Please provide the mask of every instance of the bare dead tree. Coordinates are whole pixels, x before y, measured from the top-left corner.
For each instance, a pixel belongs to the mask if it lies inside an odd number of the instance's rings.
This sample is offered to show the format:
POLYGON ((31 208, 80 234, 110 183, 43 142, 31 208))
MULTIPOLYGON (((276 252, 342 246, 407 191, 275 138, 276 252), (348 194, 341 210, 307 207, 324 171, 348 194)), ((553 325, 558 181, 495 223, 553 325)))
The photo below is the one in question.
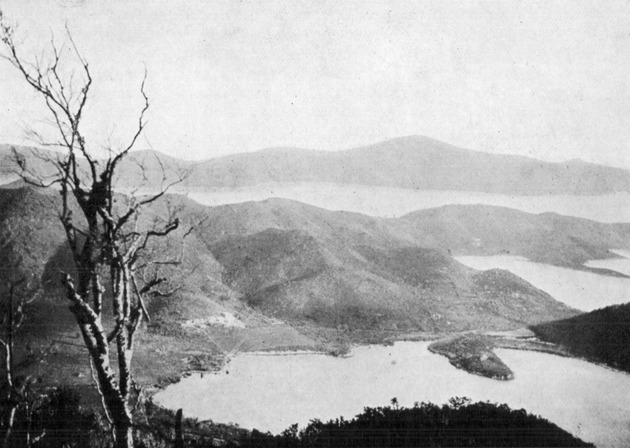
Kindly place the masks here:
POLYGON ((4 351, 4 373, 3 382, 4 392, 2 400, 5 416, 5 421, 3 422, 4 432, 4 445, 7 446, 11 437, 14 424, 15 416, 19 403, 16 394, 13 365, 14 355, 14 334, 22 324, 24 318, 22 302, 16 303, 17 290, 23 281, 8 281, 6 286, 8 291, 6 301, 7 309, 2 318, 2 326, 4 330, 3 337, 0 342, 4 351))
MULTIPOLYGON (((19 275, 19 269, 22 258, 12 252, 13 234, 9 228, 5 228, 0 234, 0 252, 3 263, 2 282, 0 286, 0 347, 3 356, 2 375, 0 382, 2 393, 0 397, 0 404, 2 419, 0 426, 3 430, 2 445, 7 447, 11 446, 16 417, 19 409, 27 410, 34 404, 29 402, 30 396, 29 390, 30 378, 24 378, 16 376, 15 363, 15 346, 16 336, 26 320, 25 308, 35 300, 37 296, 26 275, 19 275)), ((37 438, 41 438, 44 434, 40 434, 37 438)))
POLYGON ((154 270, 154 275, 146 278, 146 264, 143 256, 148 252, 153 240, 164 238, 180 226, 177 216, 169 215, 159 222, 143 223, 139 219, 143 209, 161 198, 172 184, 163 186, 158 193, 117 202, 114 187, 114 177, 123 160, 135 146, 145 127, 149 100, 145 90, 146 72, 139 89, 143 103, 137 118, 135 131, 126 144, 119 148, 110 148, 108 157, 98 159, 91 151, 82 129, 82 124, 93 81, 88 63, 78 50, 69 31, 67 35, 71 57, 60 51, 52 40, 45 58, 41 56, 30 62, 22 55, 15 39, 14 27, 3 20, 0 12, 0 38, 6 50, 5 59, 14 66, 24 79, 43 99, 57 131, 58 139, 46 142, 46 146, 54 147, 59 155, 50 160, 57 174, 47 178, 33 176, 24 159, 17 158, 23 180, 40 187, 57 186, 61 197, 60 220, 73 256, 76 274, 62 273, 66 295, 88 351, 98 389, 103 399, 104 408, 111 422, 117 447, 133 447, 133 418, 132 414, 133 384, 131 369, 134 347, 134 338, 144 318, 149 318, 143 297, 165 284, 167 279, 154 270), (104 317, 104 298, 111 296, 112 319, 109 324, 104 317), (69 64, 74 64, 75 70, 68 70, 69 64), (140 266, 144 275, 137 275, 140 266))

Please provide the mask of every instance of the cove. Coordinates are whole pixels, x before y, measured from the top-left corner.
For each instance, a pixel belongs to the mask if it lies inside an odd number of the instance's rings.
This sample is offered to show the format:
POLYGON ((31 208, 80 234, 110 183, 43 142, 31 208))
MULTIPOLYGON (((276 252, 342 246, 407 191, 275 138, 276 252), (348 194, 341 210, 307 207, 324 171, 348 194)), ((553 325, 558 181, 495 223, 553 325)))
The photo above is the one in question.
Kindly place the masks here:
POLYGON ((414 402, 429 401, 440 404, 455 396, 466 396, 472 399, 504 403, 515 409, 523 408, 531 413, 540 415, 586 441, 607 447, 624 446, 630 436, 630 375, 580 360, 533 352, 499 349, 496 353, 516 372, 514 381, 502 382, 468 374, 451 366, 445 358, 428 352, 428 342, 399 342, 391 346, 367 346, 355 348, 348 358, 339 358, 313 353, 283 354, 241 354, 235 357, 222 372, 202 376, 196 374, 168 387, 154 396, 155 403, 171 409, 183 408, 185 416, 225 423, 233 422, 243 427, 276 433, 297 422, 302 427, 315 417, 324 420, 341 416, 350 418, 362 411, 364 407, 388 405, 395 396, 402 406, 412 406, 414 402))
POLYGON ((630 276, 630 251, 620 250, 611 250, 610 252, 614 253, 620 257, 616 258, 612 258, 600 260, 591 260, 584 264, 588 267, 603 268, 613 270, 629 276, 630 276))

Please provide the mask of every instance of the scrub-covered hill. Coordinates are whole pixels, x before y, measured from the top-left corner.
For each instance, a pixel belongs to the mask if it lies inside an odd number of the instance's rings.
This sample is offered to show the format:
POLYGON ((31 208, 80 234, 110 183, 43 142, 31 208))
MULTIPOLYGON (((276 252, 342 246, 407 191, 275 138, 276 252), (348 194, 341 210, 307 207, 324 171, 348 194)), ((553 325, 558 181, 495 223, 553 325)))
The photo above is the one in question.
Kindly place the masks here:
MULTIPOLYGON (((604 363, 612 367, 630 372, 630 303, 612 306, 600 309, 575 317, 540 324, 530 327, 540 339, 560 345, 574 355, 583 357, 596 362, 604 363)), ((627 297, 630 301, 630 291, 627 297)))
MULTIPOLYGON (((414 236, 427 246, 445 248, 458 255, 485 255, 508 254, 522 256, 538 262, 580 269, 587 269, 583 265, 587 260, 617 257, 609 249, 630 248, 630 223, 606 224, 581 218, 563 216, 554 213, 532 214, 508 208, 483 205, 450 205, 432 209, 422 210, 403 216, 398 220, 411 226, 414 236)), ((613 271, 602 270, 599 272, 611 275, 619 275, 613 271)))
MULTIPOLYGON (((506 329, 574 315, 574 311, 505 270, 480 272, 461 265, 442 249, 426 247, 413 230, 405 231, 396 220, 377 219, 358 214, 327 211, 293 201, 277 200, 217 207, 204 207, 179 196, 172 196, 146 211, 139 226, 157 219, 175 208, 183 223, 197 223, 194 231, 183 243, 177 235, 153 249, 162 257, 178 253, 184 247, 181 269, 165 271, 178 288, 171 298, 158 297, 148 303, 155 322, 162 322, 168 328, 218 312, 255 313, 259 320, 266 316, 295 324, 329 328, 425 331, 454 331, 474 329, 506 329)), ((58 281, 60 271, 73 271, 62 230, 54 213, 58 199, 55 194, 43 194, 28 188, 0 189, 0 208, 4 211, 1 224, 30 231, 16 235, 15 252, 28 253, 23 268, 42 280, 50 293, 44 300, 56 306, 60 315, 67 314, 58 281)), ((51 320, 49 310, 41 319, 51 320)), ((35 309, 32 322, 37 321, 35 309)))

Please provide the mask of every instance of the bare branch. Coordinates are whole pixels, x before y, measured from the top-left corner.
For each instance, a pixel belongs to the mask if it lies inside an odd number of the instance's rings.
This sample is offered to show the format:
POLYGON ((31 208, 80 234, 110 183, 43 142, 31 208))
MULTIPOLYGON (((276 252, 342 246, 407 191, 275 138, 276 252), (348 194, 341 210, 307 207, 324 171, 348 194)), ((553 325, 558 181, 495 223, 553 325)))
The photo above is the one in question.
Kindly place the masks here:
POLYGON ((108 160, 105 172, 108 173, 110 180, 111 180, 118 163, 131 150, 142 133, 146 125, 145 116, 146 113, 149 108, 149 100, 145 90, 145 85, 147 77, 146 66, 140 89, 141 94, 144 100, 144 105, 139 115, 137 127, 135 132, 130 142, 125 148, 112 158, 108 160))
MULTIPOLYGON (((61 206, 58 214, 73 256, 76 279, 64 272, 62 281, 69 303, 89 354, 92 375, 101 395, 108 418, 115 429, 117 446, 129 448, 133 445, 133 418, 130 407, 131 367, 134 337, 143 319, 150 319, 143 299, 146 294, 166 295, 178 289, 164 290, 168 277, 159 274, 161 266, 180 264, 184 255, 164 260, 150 260, 154 240, 165 238, 180 227, 180 221, 170 209, 168 219, 154 221, 145 226, 139 218, 144 207, 153 206, 168 190, 182 179, 169 183, 163 162, 157 156, 157 162, 162 172, 160 191, 140 198, 132 197, 121 211, 113 187, 113 181, 120 164, 137 143, 147 124, 146 117, 150 104, 146 91, 147 70, 146 66, 140 88, 143 104, 138 114, 134 132, 128 142, 118 151, 111 150, 107 159, 102 161, 91 154, 82 130, 82 124, 93 81, 88 62, 79 51, 70 31, 66 28, 67 39, 73 51, 69 54, 51 38, 47 51, 30 61, 24 59, 15 41, 14 29, 5 22, 0 12, 0 40, 8 51, 4 57, 42 98, 58 137, 50 142, 35 130, 30 134, 43 146, 63 151, 54 161, 52 156, 45 162, 54 169, 44 175, 28 165, 26 157, 14 151, 19 174, 24 180, 40 187, 59 185, 61 206), (102 320, 102 301, 105 289, 104 280, 112 296, 112 307, 115 325, 107 331, 102 320), (143 264, 142 271, 149 262, 154 275, 148 281, 143 270, 144 284, 140 288, 136 281, 139 259, 143 264), (110 364, 110 345, 114 340, 117 366, 117 378, 110 364)), ((22 305, 18 310, 18 325, 23 321, 22 305)), ((185 232, 182 242, 192 233, 192 227, 185 232)))
POLYGON ((88 356, 92 379, 94 383, 95 383, 101 398, 101 402, 106 418, 109 423, 112 428, 113 426, 113 421, 111 417, 102 392, 100 389, 99 382, 96 377, 94 365, 92 358, 88 356))
POLYGON ((143 300, 143 295, 140 291, 138 287, 135 275, 132 275, 131 277, 134 289, 135 293, 136 292, 138 303, 146 320, 149 321, 151 320, 143 300))

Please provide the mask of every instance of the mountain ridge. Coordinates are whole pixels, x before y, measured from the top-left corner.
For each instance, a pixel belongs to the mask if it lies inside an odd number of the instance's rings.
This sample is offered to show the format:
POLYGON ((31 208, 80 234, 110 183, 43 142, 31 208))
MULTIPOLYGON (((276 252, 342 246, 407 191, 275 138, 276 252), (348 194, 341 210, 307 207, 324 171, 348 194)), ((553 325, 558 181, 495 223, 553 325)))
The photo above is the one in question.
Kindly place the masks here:
MULTIPOLYGON (((184 173, 180 188, 235 188, 275 182, 318 182, 352 184, 427 190, 473 191, 491 193, 529 195, 565 194, 588 195, 630 191, 630 170, 588 163, 580 161, 548 162, 520 155, 494 154, 462 148, 427 137, 419 136, 408 136, 359 147, 336 151, 281 147, 268 148, 254 152, 239 153, 201 161, 186 161, 147 150, 130 153, 127 161, 120 166, 118 185, 127 188, 136 186, 140 177, 138 162, 143 160, 150 164, 148 184, 156 188, 161 180, 175 181, 184 173)), ((6 175, 9 157, 9 146, 0 144, 0 176, 6 175)), ((28 159, 35 149, 18 148, 28 159)))
MULTIPOLYGON (((478 272, 455 261, 445 248, 426 246, 418 231, 404 221, 371 217, 355 213, 332 212, 289 200, 273 200, 215 207, 201 206, 181 196, 169 196, 167 200, 145 211, 147 223, 171 207, 176 207, 184 221, 199 215, 205 217, 189 244, 184 270, 191 269, 189 274, 173 274, 187 285, 189 295, 207 294, 213 300, 236 306, 241 303, 270 316, 302 324, 306 322, 333 328, 341 326, 358 329, 370 329, 438 331, 472 329, 507 329, 538 322, 551 316, 562 317, 573 315, 574 311, 510 273, 503 271, 478 272)), ((57 196, 39 194, 29 187, 0 191, 0 209, 6 211, 0 223, 32 230, 38 233, 44 253, 28 238, 19 243, 30 253, 29 269, 43 279, 54 280, 54 269, 70 270, 65 240, 53 212, 57 196)), ((156 303, 147 304, 159 317, 161 308, 156 303)), ((164 249, 178 244, 165 242, 164 249)), ((184 305, 178 315, 186 316, 184 305)))
MULTIPOLYGON (((287 199, 280 199, 207 207, 180 195, 168 195, 145 210, 138 225, 147 224, 175 209, 183 223, 198 222, 198 226, 187 238, 182 266, 162 272, 179 288, 173 297, 146 298, 150 320, 147 333, 137 348, 142 363, 151 363, 152 350, 169 346, 162 368, 171 371, 183 362, 181 354, 192 338, 210 351, 257 350, 300 348, 343 351, 349 342, 377 343, 416 334, 439 334, 463 331, 493 331, 508 330, 580 314, 507 270, 476 271, 454 260, 453 255, 463 253, 484 254, 523 251, 523 235, 541 235, 540 246, 557 239, 559 249, 549 261, 563 266, 585 258, 613 256, 607 250, 630 233, 630 224, 616 225, 563 217, 568 222, 555 225, 556 218, 488 206, 464 206, 446 207, 399 218, 378 218, 351 212, 334 212, 287 199), (475 239, 494 214, 497 228, 514 229, 514 233, 489 232, 493 239, 475 239), (229 316, 241 325, 233 328, 216 324, 218 316, 229 316), (575 253, 579 256, 566 262, 565 256, 575 253)), ((26 312, 29 317, 25 330, 33 341, 71 341, 75 327, 59 280, 59 270, 73 273, 72 262, 63 231, 55 213, 59 195, 16 184, 14 188, 0 188, 0 228, 21 229, 10 250, 24 257, 18 275, 26 273, 44 286, 44 296, 26 312)), ((182 244, 181 235, 160 243, 152 250, 166 254, 182 244)), ((50 361, 62 372, 75 368, 68 364, 67 358, 60 357, 50 361)), ((4 262, 10 251, 0 254, 0 268, 5 268, 4 262)), ((76 353, 77 363, 83 363, 82 352, 76 353)))

